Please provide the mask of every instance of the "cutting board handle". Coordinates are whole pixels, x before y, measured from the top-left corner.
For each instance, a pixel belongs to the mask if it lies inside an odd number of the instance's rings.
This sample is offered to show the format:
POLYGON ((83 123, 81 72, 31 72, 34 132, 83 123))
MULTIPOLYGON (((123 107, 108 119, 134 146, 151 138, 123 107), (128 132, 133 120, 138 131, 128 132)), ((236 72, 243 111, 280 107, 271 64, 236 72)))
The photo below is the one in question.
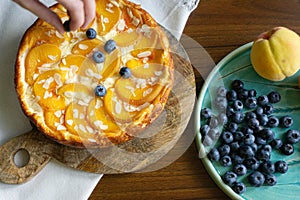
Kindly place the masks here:
POLYGON ((26 182, 36 175, 40 171, 42 170, 47 163, 51 160, 51 156, 46 154, 43 150, 47 144, 43 141, 45 141, 45 137, 34 127, 32 130, 26 133, 12 139, 0 147, 0 181, 5 183, 12 184, 17 184, 26 182), (21 150, 28 153, 29 157, 28 163, 23 166, 18 166, 15 162, 15 156, 21 150))

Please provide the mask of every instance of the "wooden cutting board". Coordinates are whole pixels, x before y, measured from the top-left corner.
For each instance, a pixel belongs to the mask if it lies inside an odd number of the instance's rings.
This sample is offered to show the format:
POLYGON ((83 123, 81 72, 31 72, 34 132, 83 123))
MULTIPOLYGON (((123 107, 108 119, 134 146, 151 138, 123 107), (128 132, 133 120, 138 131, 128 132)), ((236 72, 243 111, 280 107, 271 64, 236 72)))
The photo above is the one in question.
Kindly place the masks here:
POLYGON ((88 172, 105 174, 124 173, 139 171, 154 163, 166 155, 174 146, 184 131, 192 114, 196 96, 196 89, 193 68, 187 58, 185 52, 181 46, 176 40, 171 38, 171 42, 173 51, 173 57, 175 68, 175 83, 167 103, 163 112, 157 120, 152 124, 139 136, 124 144, 102 149, 92 150, 75 148, 59 144, 47 138, 34 127, 30 132, 21 135, 9 141, 0 147, 0 181, 5 183, 14 184, 24 183, 29 180, 41 171, 51 159, 55 159, 65 165, 80 170, 88 172), (29 155, 29 161, 25 166, 19 167, 14 163, 14 155, 21 150, 25 150, 29 155))

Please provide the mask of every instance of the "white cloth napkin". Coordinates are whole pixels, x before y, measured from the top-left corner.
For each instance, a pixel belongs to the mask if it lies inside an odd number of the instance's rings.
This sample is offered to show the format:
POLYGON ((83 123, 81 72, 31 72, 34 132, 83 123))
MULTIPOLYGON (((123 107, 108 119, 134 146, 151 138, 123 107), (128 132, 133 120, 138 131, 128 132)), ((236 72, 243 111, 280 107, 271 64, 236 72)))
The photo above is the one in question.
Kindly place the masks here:
MULTIPOLYGON (((14 65, 16 54, 20 40, 25 31, 37 17, 25 10, 10 0, 0 0, 0 7, 1 9, 0 16, 0 92, 1 96, 0 101, 0 146, 10 139, 31 129, 30 123, 21 110, 14 88, 14 65)), ((12 185, 0 183, 0 200, 54 200, 83 200, 88 198, 96 185, 103 175, 99 174, 88 173, 66 167, 52 159, 39 174, 27 183, 18 185, 12 185)), ((131 0, 141 4, 143 8, 149 12, 160 24, 164 26, 178 38, 180 37, 190 13, 196 8, 200 0, 170 0, 166 1, 160 0, 131 0)), ((50 0, 44 0, 45 5, 52 5, 56 1, 50 0)))

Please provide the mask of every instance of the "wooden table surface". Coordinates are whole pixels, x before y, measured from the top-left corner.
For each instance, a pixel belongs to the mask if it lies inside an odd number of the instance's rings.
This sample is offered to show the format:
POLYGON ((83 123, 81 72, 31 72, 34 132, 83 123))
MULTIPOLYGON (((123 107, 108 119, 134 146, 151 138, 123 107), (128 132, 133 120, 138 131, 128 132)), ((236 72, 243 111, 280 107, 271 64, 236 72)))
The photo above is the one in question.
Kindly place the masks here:
MULTIPOLYGON (((184 33, 201 45, 209 54, 215 63, 216 63, 233 50, 242 45, 252 41, 259 34, 276 26, 283 26, 288 27, 300 33, 300 0, 201 0, 197 9, 191 15, 187 23, 184 33)), ((159 170, 153 172, 116 175, 104 175, 90 196, 89 200, 100 200, 137 199, 141 200, 166 199, 229 199, 217 186, 212 180, 204 168, 200 160, 197 156, 197 149, 194 141, 180 158, 168 166, 159 170)), ((204 78, 213 66, 210 62, 198 60, 197 51, 193 46, 185 46, 190 55, 191 61, 204 78)), ((202 85, 200 81, 197 86, 198 93, 202 85)), ((202 80, 199 77, 195 80, 202 80)))

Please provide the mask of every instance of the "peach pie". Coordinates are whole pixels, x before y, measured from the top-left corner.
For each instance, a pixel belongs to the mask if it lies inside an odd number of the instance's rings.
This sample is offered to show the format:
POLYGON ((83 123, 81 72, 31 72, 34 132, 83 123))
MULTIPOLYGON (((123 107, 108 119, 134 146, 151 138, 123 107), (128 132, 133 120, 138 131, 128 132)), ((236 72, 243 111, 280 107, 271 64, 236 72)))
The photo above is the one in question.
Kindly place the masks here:
MULTIPOLYGON (((158 117, 164 108, 173 85, 174 67, 170 52, 169 40, 166 34, 150 15, 139 6, 125 0, 96 0, 96 17, 87 29, 81 29, 61 34, 49 24, 39 19, 27 30, 22 39, 17 56, 15 77, 16 89, 23 111, 31 119, 38 129, 48 137, 62 144, 76 147, 97 148, 105 147, 115 144, 121 144, 133 138, 158 117)), ((56 4, 50 8, 61 18, 63 23, 67 26, 69 19, 67 12, 61 4, 56 4)))

